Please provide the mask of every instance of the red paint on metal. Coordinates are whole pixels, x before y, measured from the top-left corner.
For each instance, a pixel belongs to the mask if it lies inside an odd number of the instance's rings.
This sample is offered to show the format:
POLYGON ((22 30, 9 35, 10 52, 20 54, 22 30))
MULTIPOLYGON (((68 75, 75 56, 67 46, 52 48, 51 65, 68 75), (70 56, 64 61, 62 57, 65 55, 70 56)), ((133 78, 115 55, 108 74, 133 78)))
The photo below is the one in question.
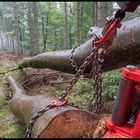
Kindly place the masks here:
MULTIPOLYGON (((104 135, 103 138, 140 138, 140 108, 138 111, 138 115, 136 116, 136 120, 134 125, 131 125, 126 123, 124 126, 120 127, 114 124, 113 124, 112 120, 112 116, 110 116, 107 120, 107 126, 108 130, 107 131, 104 135)), ((124 68, 122 71, 121 76, 122 76, 128 79, 132 80, 136 82, 135 89, 140 91, 140 70, 138 70, 135 68, 124 68)))
POLYGON ((118 18, 114 20, 109 28, 103 37, 104 38, 102 38, 99 40, 93 42, 94 45, 99 46, 104 43, 104 42, 106 39, 114 29, 118 27, 119 29, 121 25, 118 18))
POLYGON ((107 126, 108 130, 107 131, 103 137, 104 138, 140 138, 140 109, 135 123, 134 126, 129 124, 126 124, 122 127, 117 126, 112 123, 112 120, 110 116, 107 121, 107 126))
POLYGON ((62 100, 53 100, 50 104, 51 107, 57 107, 65 105, 67 102, 68 104, 68 98, 65 98, 65 99, 61 101, 62 100))
POLYGON ((126 78, 134 81, 140 83, 140 70, 137 70, 136 68, 132 70, 127 69, 129 68, 124 68, 122 71, 121 76, 122 76, 126 78))

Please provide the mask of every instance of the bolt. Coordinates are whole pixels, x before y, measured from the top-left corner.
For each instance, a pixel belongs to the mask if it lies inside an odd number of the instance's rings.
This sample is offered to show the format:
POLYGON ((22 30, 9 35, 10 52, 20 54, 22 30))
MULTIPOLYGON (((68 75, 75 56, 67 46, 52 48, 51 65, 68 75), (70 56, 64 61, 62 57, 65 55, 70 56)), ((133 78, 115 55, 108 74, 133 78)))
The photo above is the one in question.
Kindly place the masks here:
POLYGON ((132 65, 128 65, 126 66, 128 70, 133 71, 137 68, 136 67, 132 65))

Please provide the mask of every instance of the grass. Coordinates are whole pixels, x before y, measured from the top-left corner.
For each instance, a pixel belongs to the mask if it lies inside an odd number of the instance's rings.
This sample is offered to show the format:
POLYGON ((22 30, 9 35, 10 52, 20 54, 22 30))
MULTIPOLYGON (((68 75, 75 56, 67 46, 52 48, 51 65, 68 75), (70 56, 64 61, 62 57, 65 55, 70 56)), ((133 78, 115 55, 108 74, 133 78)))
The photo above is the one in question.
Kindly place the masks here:
MULTIPOLYGON (((13 114, 11 110, 9 105, 9 101, 6 100, 5 93, 3 87, 4 81, 5 83, 5 78, 7 75, 7 74, 4 76, 0 76, 0 86, 1 84, 0 89, 0 137, 3 138, 19 138, 23 137, 23 128, 21 124, 18 124, 18 120, 19 121, 13 114)), ((2 60, 4 61, 0 61, 0 71, 4 71, 6 72, 10 67, 15 65, 15 63, 10 62, 12 61, 2 60)), ((20 77, 21 76, 20 72, 14 72, 17 73, 16 77, 20 77)))

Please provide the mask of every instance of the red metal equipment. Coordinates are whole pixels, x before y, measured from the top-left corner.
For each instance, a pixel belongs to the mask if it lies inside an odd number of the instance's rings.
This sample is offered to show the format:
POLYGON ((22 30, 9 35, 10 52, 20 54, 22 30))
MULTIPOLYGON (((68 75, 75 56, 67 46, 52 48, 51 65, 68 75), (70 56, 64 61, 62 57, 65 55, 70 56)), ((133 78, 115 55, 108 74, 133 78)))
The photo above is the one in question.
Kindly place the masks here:
POLYGON ((99 45, 102 45, 105 41, 106 39, 111 33, 115 28, 120 28, 121 26, 120 20, 121 19, 117 18, 113 20, 111 25, 107 31, 102 38, 96 41, 93 41, 93 44, 99 47, 101 46, 99 45))
POLYGON ((66 96, 62 101, 60 100, 55 100, 51 101, 50 106, 51 107, 59 107, 64 105, 68 103, 68 98, 66 96))
POLYGON ((127 66, 127 67, 123 69, 121 75, 120 82, 117 95, 115 102, 114 109, 112 115, 108 118, 107 122, 107 126, 108 130, 107 131, 104 135, 103 138, 140 138, 140 101, 139 99, 139 104, 136 108, 136 104, 135 99, 137 98, 138 100, 138 96, 140 97, 140 74, 140 70, 133 66, 127 66), (134 118, 133 122, 130 122, 132 115, 133 113, 134 118))

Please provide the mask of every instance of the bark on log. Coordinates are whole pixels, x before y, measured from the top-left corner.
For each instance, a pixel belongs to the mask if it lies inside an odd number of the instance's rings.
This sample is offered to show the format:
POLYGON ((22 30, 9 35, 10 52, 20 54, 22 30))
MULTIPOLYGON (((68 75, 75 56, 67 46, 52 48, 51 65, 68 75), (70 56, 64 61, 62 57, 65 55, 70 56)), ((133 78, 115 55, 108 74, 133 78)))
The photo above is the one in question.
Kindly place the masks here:
MULTIPOLYGON (((140 32, 140 18, 136 18, 131 20, 130 20, 123 23, 121 28, 119 29, 118 30, 117 36, 109 50, 109 53, 105 55, 105 60, 103 64, 103 71, 108 71, 126 66, 127 64, 131 64, 136 65, 140 64, 140 38, 139 40, 140 32)), ((69 73, 74 73, 76 72, 72 66, 71 67, 70 60, 71 50, 66 50, 62 51, 58 51, 50 52, 43 53, 33 57, 27 58, 24 59, 19 65, 20 68, 30 67, 35 68, 48 68, 52 69, 69 73)), ((75 50, 74 57, 75 60, 77 65, 80 66, 83 62, 85 58, 89 55, 92 49, 92 39, 90 39, 82 45, 75 50)), ((87 71, 87 73, 90 69, 90 65, 87 71)), ((100 28, 99 33, 102 29, 100 28)))
MULTIPOLYGON (((54 108, 48 111, 38 118, 33 126, 32 135, 30 136, 34 137, 57 138, 63 137, 64 138, 70 138, 88 137, 93 135, 99 121, 100 117, 96 114, 92 114, 85 111, 83 111, 69 105, 68 105, 58 108, 54 108)), ((54 98, 47 96, 49 95, 44 95, 28 96, 24 90, 21 86, 12 76, 8 76, 7 79, 8 83, 9 83, 13 93, 13 97, 10 101, 10 106, 15 116, 22 120, 26 125, 27 126, 32 117, 40 110, 50 103, 50 101, 54 100, 54 98)))

